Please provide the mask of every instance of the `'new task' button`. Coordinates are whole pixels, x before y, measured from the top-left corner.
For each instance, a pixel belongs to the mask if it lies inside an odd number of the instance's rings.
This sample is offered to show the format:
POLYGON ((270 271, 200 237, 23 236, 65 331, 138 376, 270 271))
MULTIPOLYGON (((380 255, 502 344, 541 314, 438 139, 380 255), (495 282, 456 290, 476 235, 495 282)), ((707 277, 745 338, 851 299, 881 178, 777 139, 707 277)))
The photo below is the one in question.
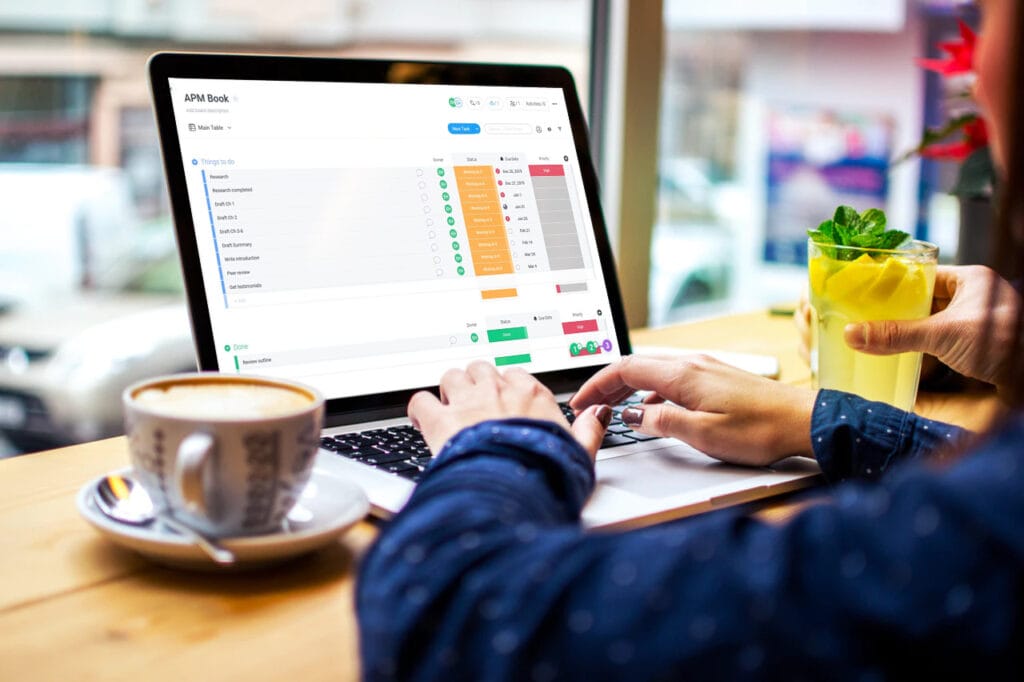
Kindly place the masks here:
POLYGON ((479 134, 481 131, 479 124, 473 123, 453 123, 448 123, 448 130, 450 134, 460 135, 469 134, 479 134))

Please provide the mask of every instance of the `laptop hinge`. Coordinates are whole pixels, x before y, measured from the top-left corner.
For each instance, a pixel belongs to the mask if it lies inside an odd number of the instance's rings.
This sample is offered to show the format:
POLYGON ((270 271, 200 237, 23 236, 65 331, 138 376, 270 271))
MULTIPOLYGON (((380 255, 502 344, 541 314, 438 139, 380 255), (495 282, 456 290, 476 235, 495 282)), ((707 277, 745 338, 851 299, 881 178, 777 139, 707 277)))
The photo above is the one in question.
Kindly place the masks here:
POLYGON ((389 407, 350 411, 340 414, 325 416, 324 425, 326 427, 344 426, 359 423, 378 421, 388 419, 392 419, 406 416, 406 409, 404 405, 389 407))

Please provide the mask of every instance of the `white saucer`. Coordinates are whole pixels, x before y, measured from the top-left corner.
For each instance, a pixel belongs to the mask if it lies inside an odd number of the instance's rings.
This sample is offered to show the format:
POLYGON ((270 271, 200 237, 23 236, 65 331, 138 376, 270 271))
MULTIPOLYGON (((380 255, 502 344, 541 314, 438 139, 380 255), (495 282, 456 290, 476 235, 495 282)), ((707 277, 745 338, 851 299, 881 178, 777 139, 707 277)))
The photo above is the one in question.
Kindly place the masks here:
MULTIPOLYGON (((102 534, 115 543, 139 553, 159 563, 181 568, 231 570, 252 568, 286 560, 329 544, 368 513, 369 503, 363 490, 355 484, 321 468, 315 468, 299 502, 289 515, 286 529, 271 534, 221 539, 217 542, 235 554, 236 562, 229 565, 217 564, 189 539, 177 533, 158 521, 146 526, 135 526, 115 520, 101 513, 92 495, 102 477, 98 477, 82 487, 77 496, 77 507, 83 518, 102 534)), ((112 473, 127 474, 132 471, 129 467, 112 473)))

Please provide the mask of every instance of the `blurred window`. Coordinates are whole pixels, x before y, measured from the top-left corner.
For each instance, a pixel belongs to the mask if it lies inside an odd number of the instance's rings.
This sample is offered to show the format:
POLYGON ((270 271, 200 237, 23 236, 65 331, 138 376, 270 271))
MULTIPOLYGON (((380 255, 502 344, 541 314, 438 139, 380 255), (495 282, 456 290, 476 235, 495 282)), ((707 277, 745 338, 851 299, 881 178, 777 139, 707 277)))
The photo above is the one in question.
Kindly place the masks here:
POLYGON ((274 0, 41 0, 37 2, 0 2, 0 325, 0 456, 120 433, 119 393, 126 383, 151 375, 186 369, 194 362, 159 149, 146 80, 146 60, 155 51, 210 51, 353 57, 561 64, 574 74, 584 103, 588 92, 590 0, 303 0, 294 3, 274 0))
POLYGON ((657 218, 652 237, 649 322, 655 324, 796 300, 805 282, 806 230, 827 218, 838 204, 885 208, 892 226, 937 242, 948 260, 956 252, 956 202, 947 195, 955 168, 915 159, 893 166, 889 161, 918 145, 925 122, 934 125, 945 119, 942 84, 927 75, 914 60, 933 52, 938 42, 955 36, 958 16, 972 22, 971 10, 955 0, 872 0, 863 2, 782 0, 763 4, 732 0, 710 3, 664 0, 665 52, 660 111, 657 218))
POLYGON ((5 198, 8 217, 0 219, 0 231, 23 235, 4 242, 3 263, 17 262, 20 248, 29 255, 17 273, 29 281, 0 291, 2 300, 31 298, 53 293, 55 279, 61 289, 139 287, 156 280, 159 292, 173 287, 174 271, 163 263, 176 257, 157 135, 145 80, 145 59, 157 50, 239 51, 338 56, 560 63, 574 73, 586 101, 589 57, 590 0, 341 0, 312 0, 284 4, 267 0, 152 0, 114 3, 103 0, 50 0, 40 3, 0 3, 0 174, 19 178, 5 198), (104 260, 113 250, 98 242, 119 240, 119 278, 112 278, 104 260), (62 194, 70 183, 73 196, 37 211, 50 186, 62 194), (34 267, 52 247, 57 273, 34 267), (99 216, 103 201, 124 215, 99 216), (154 278, 145 271, 156 263, 163 274, 154 278))
MULTIPOLYGON (((157 50, 238 51, 356 57, 387 57, 564 64, 575 74, 585 100, 588 75, 590 0, 440 0, 429 3, 412 0, 312 0, 284 4, 267 0, 152 0, 113 4, 104 0, 49 0, 41 3, 0 3, 0 172, 8 174, 23 165, 29 184, 47 185, 47 174, 61 174, 73 167, 107 168, 108 182, 94 184, 97 195, 78 197, 80 205, 119 201, 122 189, 130 199, 130 213, 117 221, 132 223, 120 257, 140 261, 143 269, 156 260, 175 257, 161 163, 145 77, 145 60, 157 50)), ((86 209, 66 206, 48 218, 45 209, 34 223, 51 223, 36 229, 66 260, 69 239, 83 252, 99 248, 88 240, 104 238, 104 225, 70 228, 56 222, 81 221, 86 209)), ((91 267, 87 252, 76 257, 75 285, 90 288, 105 279, 82 269, 91 267)), ((9 261, 19 246, 38 252, 42 243, 22 240, 5 244, 9 261)), ((51 289, 46 270, 34 273, 41 295, 51 289)), ((0 292, 0 298, 20 298, 34 286, 30 281, 16 291, 0 292)), ((121 268, 136 283, 139 268, 121 268)), ((28 214, 17 206, 20 197, 11 195, 15 214, 28 214)), ((19 203, 38 201, 38 193, 31 191, 19 203)), ((7 220, 3 230, 26 229, 7 220)), ((110 228, 123 238, 124 224, 110 228)))
POLYGON ((88 146, 89 116, 96 80, 85 77, 37 76, 14 76, 0 75, 0 163, 20 162, 78 164, 88 162, 88 146))

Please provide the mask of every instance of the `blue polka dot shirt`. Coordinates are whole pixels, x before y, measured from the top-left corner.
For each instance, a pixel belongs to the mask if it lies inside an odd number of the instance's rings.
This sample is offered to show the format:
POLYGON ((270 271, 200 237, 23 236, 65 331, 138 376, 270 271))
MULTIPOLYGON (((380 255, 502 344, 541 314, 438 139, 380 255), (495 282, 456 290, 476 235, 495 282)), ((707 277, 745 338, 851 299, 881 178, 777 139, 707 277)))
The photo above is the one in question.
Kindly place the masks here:
POLYGON ((486 422, 462 431, 443 448, 404 509, 384 529, 360 565, 356 598, 363 672, 367 680, 755 680, 1024 679, 1024 418, 1014 417, 963 455, 937 463, 931 454, 969 435, 958 429, 838 392, 820 391, 811 426, 816 456, 828 480, 838 481, 828 502, 811 506, 784 525, 766 523, 733 509, 627 532, 587 532, 580 528, 580 511, 594 486, 593 466, 583 449, 557 424, 526 420, 486 422))

